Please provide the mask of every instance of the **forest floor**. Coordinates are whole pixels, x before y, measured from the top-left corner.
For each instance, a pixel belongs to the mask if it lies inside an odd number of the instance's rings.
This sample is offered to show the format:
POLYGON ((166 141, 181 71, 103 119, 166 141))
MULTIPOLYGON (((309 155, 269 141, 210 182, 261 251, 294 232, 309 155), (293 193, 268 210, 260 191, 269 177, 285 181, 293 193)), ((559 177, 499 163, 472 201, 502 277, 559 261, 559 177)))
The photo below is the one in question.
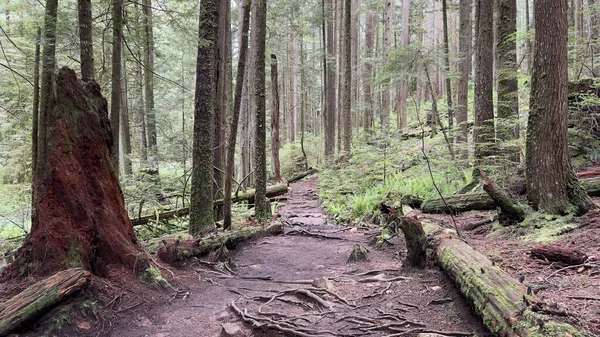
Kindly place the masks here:
MULTIPOLYGON (((266 327, 275 324, 282 328, 322 336, 384 336, 405 332, 404 336, 415 336, 420 332, 451 332, 455 335, 489 336, 479 319, 448 278, 434 266, 423 271, 401 271, 406 246, 402 237, 396 238, 386 247, 374 247, 380 229, 330 225, 320 206, 315 176, 291 185, 285 205, 281 207, 273 221, 286 223, 284 235, 260 237, 229 251, 228 265, 199 260, 182 269, 164 268, 163 272, 176 289, 166 292, 150 291, 139 285, 105 283, 95 277, 88 298, 101 298, 104 302, 97 314, 85 313, 80 302, 80 313, 65 318, 67 328, 60 331, 49 329, 44 323, 32 332, 25 332, 19 336, 39 335, 45 329, 47 336, 137 336, 160 337, 220 336, 224 327, 233 332, 230 336, 276 336, 287 335, 266 327), (368 261, 348 262, 350 252, 356 244, 368 247, 368 261), (248 316, 264 325, 262 329, 243 323, 231 307, 232 303, 248 316)), ((49 315, 56 326, 60 310, 49 315)))

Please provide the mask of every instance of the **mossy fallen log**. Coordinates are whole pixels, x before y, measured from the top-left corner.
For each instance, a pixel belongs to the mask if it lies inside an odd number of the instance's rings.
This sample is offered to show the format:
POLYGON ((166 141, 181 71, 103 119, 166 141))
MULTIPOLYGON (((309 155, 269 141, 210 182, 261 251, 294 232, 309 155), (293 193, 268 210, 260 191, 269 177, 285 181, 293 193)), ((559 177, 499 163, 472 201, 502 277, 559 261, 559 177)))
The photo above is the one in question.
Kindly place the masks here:
POLYGON ((485 192, 472 192, 474 193, 457 194, 455 195, 445 196, 443 201, 441 198, 428 199, 422 202, 421 209, 423 213, 456 213, 473 210, 492 210, 496 208, 496 205, 493 199, 485 192))
POLYGON ((581 251, 559 246, 556 245, 542 244, 533 247, 530 252, 531 257, 549 261, 552 262, 558 262, 565 263, 568 265, 579 265, 584 263, 588 258, 586 254, 581 251))
POLYGON ((489 195, 500 210, 499 213, 499 220, 501 224, 507 226, 520 223, 524 220, 526 215, 525 208, 509 196, 489 178, 487 176, 482 170, 481 175, 484 181, 483 184, 483 190, 489 195))
POLYGON ((265 227, 261 226, 248 226, 238 229, 226 231, 219 230, 208 234, 200 238, 190 240, 165 242, 167 243, 158 249, 157 255, 163 262, 171 264, 184 261, 193 257, 200 257, 206 255, 212 251, 225 247, 231 249, 241 242, 248 240, 259 235, 277 235, 283 233, 283 224, 272 224, 265 227))
POLYGON ((287 181, 288 184, 296 182, 306 177, 315 173, 317 173, 317 170, 313 168, 310 168, 310 169, 293 177, 292 177, 289 179, 287 181))
POLYGON ((481 253, 474 249, 461 239, 456 236, 454 231, 442 228, 437 225, 429 223, 423 223, 424 230, 428 237, 428 247, 441 268, 457 285, 459 289, 468 300, 473 303, 474 308, 482 318, 484 323, 491 332, 497 336, 517 337, 552 336, 562 336, 583 337, 588 335, 568 324, 556 321, 553 316, 545 314, 544 304, 538 301, 532 296, 528 295, 527 287, 501 269, 481 253))
POLYGON ((6 336, 24 323, 33 319, 45 312, 52 306, 58 303, 84 286, 89 281, 90 273, 80 268, 74 268, 61 271, 29 287, 17 295, 0 305, 0 336, 6 336))
POLYGON ((579 180, 582 186, 588 194, 589 196, 596 197, 600 197, 600 176, 593 176, 595 177, 590 177, 580 178, 579 180))
MULTIPOLYGON (((137 226, 146 224, 151 221, 162 221, 171 219, 178 217, 189 215, 189 207, 185 207, 156 214, 143 216, 138 218, 131 219, 133 226, 137 226)), ((288 189, 287 184, 275 184, 277 185, 268 186, 266 194, 267 198, 273 198, 287 193, 288 189)), ((253 203, 255 194, 254 190, 248 190, 247 192, 241 193, 236 196, 232 196, 232 202, 248 201, 249 203, 253 203)), ((213 202, 213 207, 215 207, 223 205, 223 199, 220 199, 213 202)))

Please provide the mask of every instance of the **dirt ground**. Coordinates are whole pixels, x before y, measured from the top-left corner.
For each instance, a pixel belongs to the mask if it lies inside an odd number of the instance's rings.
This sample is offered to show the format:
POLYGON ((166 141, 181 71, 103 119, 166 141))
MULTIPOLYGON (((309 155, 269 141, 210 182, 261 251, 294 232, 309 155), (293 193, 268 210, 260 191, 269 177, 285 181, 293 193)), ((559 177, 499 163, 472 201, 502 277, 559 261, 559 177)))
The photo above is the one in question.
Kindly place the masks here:
POLYGON ((152 291, 140 285, 132 287, 125 279, 123 287, 97 279, 82 297, 103 299, 103 303, 79 300, 76 315, 69 314, 69 305, 55 309, 40 327, 31 326, 16 336, 134 336, 158 337, 220 336, 224 324, 228 329, 241 330, 243 336, 295 336, 298 331, 308 336, 385 336, 392 335, 415 336, 420 332, 452 333, 456 336, 489 336, 484 327, 450 281, 435 267, 422 271, 400 272, 405 251, 403 239, 396 239, 387 247, 377 248, 371 244, 378 230, 330 225, 320 207, 315 176, 305 181, 292 184, 285 205, 279 209, 279 216, 273 221, 283 221, 286 234, 256 239, 230 251, 227 263, 214 263, 209 260, 197 261, 185 269, 164 268, 163 272, 176 288, 162 292, 152 291), (355 244, 368 248, 368 261, 348 262, 349 254, 355 244), (241 322, 240 313, 255 325, 241 322), (67 328, 57 332, 62 322, 67 328))

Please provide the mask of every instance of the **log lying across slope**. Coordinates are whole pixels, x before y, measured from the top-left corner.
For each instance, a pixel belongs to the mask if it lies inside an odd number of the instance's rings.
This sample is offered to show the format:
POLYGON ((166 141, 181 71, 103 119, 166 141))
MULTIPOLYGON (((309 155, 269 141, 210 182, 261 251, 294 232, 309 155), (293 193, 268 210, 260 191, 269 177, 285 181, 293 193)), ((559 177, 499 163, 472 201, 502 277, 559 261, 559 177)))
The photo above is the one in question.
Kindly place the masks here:
MULTIPOLYGON (((189 214, 189 207, 186 207, 160 213, 157 215, 149 215, 137 218, 131 219, 133 226, 137 226, 147 224, 148 222, 156 220, 161 221, 172 219, 176 217, 183 216, 189 214)), ((268 186, 266 194, 267 198, 271 198, 285 194, 288 190, 287 184, 278 184, 276 185, 268 186)), ((232 202, 248 201, 249 203, 253 203, 254 199, 254 190, 248 190, 250 191, 232 197, 232 202)), ((223 204, 223 199, 214 201, 213 206, 215 207, 223 204)))
POLYGON ((527 288, 493 263, 485 256, 457 237, 453 231, 441 228, 434 224, 424 222, 423 227, 429 237, 428 244, 441 268, 455 281, 459 289, 468 300, 473 303, 475 309, 481 316, 486 327, 497 336, 525 337, 542 336, 586 336, 569 324, 554 321, 552 316, 541 314, 544 310, 544 306, 533 297, 527 294, 527 288))
MULTIPOLYGON (((425 200, 421 206, 422 213, 456 213, 474 210, 494 210, 497 206, 493 199, 486 192, 482 191, 483 192, 477 192, 445 196, 444 198, 449 207, 446 207, 442 199, 436 198, 425 200)), ((582 186, 589 195, 593 197, 600 197, 600 176, 597 176, 589 178, 581 179, 579 180, 582 186)))
POLYGON ((90 273, 80 268, 74 268, 59 272, 31 286, 12 298, 0 305, 0 336, 5 336, 25 322, 30 320, 45 312, 48 308, 58 303, 65 298, 83 287, 89 281, 90 273))

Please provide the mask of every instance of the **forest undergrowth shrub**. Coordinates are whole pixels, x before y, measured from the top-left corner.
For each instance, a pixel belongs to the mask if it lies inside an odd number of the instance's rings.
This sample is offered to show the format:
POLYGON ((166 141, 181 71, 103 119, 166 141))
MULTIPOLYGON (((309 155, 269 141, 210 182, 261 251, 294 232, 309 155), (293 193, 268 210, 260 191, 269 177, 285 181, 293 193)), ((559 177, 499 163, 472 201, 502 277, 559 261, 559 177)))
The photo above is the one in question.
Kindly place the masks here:
MULTIPOLYGON (((293 143, 288 143, 283 146, 280 151, 281 174, 283 178, 289 178, 305 171, 304 164, 304 158, 299 140, 293 143)), ((324 147, 323 138, 305 134, 304 145, 304 150, 306 154, 308 167, 318 167, 324 164, 323 151, 324 147)), ((269 161, 269 167, 271 164, 269 161)))

